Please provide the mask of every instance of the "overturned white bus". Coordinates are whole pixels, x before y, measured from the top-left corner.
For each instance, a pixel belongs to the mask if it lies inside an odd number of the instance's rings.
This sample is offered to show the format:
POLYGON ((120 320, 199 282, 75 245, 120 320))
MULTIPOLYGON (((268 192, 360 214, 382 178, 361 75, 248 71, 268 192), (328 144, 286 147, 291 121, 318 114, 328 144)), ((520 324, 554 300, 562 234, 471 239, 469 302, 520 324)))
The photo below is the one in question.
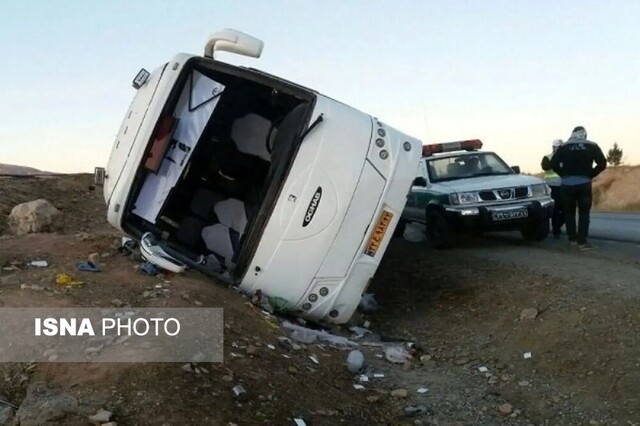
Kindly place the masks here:
POLYGON ((309 89, 254 69, 235 66, 214 59, 215 51, 226 51, 259 58, 264 44, 259 40, 235 30, 224 30, 210 37, 203 56, 180 54, 150 73, 142 69, 132 84, 138 90, 119 130, 104 176, 104 193, 110 223, 137 240, 153 238, 146 243, 160 248, 167 262, 196 269, 252 295, 255 291, 285 299, 293 311, 308 319, 342 323, 350 319, 380 262, 403 209, 421 157, 421 142, 396 130, 373 117, 309 89))

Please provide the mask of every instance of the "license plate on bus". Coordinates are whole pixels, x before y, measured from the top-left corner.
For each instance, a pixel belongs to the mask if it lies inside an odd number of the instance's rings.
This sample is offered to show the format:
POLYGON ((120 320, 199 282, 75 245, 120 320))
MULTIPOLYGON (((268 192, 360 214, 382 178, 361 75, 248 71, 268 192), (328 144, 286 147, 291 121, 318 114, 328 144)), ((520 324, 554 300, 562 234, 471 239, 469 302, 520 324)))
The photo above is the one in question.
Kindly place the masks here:
POLYGON ((379 219, 375 229, 367 247, 365 254, 369 256, 374 257, 380 246, 383 240, 389 225, 393 217, 393 213, 386 210, 383 210, 382 214, 379 219))
POLYGON ((519 210, 497 211, 492 212, 492 217, 494 221, 499 221, 528 218, 528 209, 517 209, 519 210))

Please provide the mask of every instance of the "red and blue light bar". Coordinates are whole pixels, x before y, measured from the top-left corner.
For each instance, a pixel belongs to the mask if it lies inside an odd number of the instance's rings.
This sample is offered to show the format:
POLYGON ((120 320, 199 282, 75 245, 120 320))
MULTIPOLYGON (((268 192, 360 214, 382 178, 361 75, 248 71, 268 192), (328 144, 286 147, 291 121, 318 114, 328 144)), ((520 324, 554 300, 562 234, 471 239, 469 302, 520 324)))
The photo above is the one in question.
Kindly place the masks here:
POLYGON ((434 154, 457 151, 471 151, 478 150, 482 148, 482 142, 478 139, 474 139, 472 140, 466 140, 460 141, 426 145, 422 145, 422 155, 425 157, 430 156, 434 154))

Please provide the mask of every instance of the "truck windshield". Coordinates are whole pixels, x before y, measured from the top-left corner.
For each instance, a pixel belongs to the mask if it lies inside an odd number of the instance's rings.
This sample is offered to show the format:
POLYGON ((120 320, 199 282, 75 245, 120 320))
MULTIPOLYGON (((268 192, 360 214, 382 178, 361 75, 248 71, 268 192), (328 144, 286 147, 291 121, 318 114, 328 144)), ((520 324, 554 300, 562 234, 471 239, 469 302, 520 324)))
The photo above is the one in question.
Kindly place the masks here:
POLYGON ((426 161, 429 178, 432 183, 483 176, 512 174, 513 172, 500 157, 493 153, 483 153, 463 154, 456 156, 449 156, 441 158, 433 158, 426 161))

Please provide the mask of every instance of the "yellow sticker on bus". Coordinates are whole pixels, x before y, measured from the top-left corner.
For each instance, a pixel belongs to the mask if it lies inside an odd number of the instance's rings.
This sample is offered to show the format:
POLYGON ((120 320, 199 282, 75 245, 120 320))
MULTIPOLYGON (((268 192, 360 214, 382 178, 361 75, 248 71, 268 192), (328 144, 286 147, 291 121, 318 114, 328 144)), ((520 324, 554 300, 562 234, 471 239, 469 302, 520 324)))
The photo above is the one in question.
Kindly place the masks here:
POLYGON ((390 223, 393 217, 393 213, 389 211, 383 210, 372 236, 366 249, 365 254, 369 256, 374 257, 379 248, 382 241, 384 237, 390 223))

